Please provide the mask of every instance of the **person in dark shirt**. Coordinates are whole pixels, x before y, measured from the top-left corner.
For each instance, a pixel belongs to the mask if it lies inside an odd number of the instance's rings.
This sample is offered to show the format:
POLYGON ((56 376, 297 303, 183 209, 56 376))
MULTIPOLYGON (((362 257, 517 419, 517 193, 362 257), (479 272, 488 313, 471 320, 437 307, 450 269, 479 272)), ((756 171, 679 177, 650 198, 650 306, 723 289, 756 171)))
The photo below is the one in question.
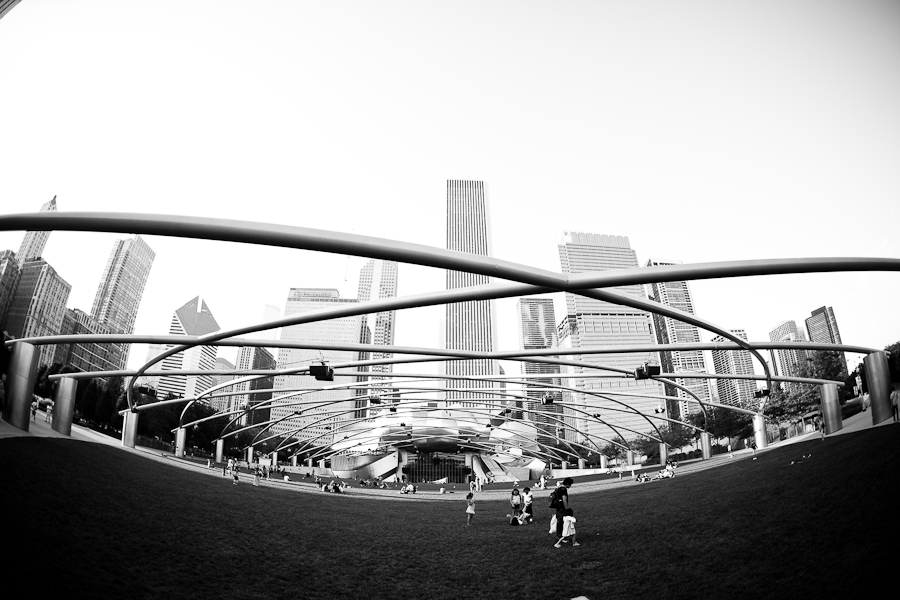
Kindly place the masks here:
POLYGON ((568 487, 569 489, 573 483, 572 479, 567 477, 563 480, 562 485, 558 487, 555 491, 557 499, 556 510, 557 532, 557 539, 561 539, 563 530, 564 518, 566 515, 566 511, 569 507, 568 487))

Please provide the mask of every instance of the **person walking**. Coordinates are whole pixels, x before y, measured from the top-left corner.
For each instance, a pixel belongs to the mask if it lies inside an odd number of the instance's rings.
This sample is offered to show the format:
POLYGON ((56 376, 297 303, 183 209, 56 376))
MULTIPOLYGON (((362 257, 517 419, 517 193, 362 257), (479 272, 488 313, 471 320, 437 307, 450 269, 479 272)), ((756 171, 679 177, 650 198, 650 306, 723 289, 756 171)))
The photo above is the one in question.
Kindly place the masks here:
POLYGON ((900 390, 895 389, 891 392, 890 396, 892 407, 893 418, 893 422, 900 422, 900 414, 898 414, 898 407, 900 407, 900 390))
POLYGON ((471 492, 466 495, 467 506, 466 510, 467 518, 467 526, 471 525, 473 521, 475 513, 475 507, 474 494, 471 492))
POLYGON ((563 533, 564 519, 566 515, 566 511, 570 508, 568 490, 574 483, 572 479, 568 477, 563 480, 561 485, 553 492, 556 497, 555 501, 556 523, 556 531, 557 539, 563 539, 563 533))

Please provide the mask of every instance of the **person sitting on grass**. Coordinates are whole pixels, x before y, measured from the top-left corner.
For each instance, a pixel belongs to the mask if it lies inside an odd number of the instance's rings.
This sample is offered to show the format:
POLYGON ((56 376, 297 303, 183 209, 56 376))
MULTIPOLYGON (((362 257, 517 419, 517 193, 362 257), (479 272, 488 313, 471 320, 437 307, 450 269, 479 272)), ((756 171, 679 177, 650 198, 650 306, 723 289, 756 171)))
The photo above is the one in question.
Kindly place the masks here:
POLYGON ((565 509, 565 515, 563 519, 563 535, 553 547, 560 548, 562 543, 567 543, 571 540, 573 547, 576 547, 580 545, 577 541, 575 527, 576 520, 572 508, 565 509))
POLYGON ((516 526, 520 525, 524 525, 527 523, 527 519, 528 515, 523 512, 517 514, 507 514, 506 517, 510 525, 516 526))

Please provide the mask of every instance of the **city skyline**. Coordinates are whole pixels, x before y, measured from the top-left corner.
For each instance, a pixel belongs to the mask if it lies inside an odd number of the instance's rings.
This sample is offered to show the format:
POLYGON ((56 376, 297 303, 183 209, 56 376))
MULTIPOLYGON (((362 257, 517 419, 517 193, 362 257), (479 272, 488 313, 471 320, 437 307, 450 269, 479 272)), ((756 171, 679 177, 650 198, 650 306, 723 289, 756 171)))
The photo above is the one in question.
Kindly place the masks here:
MULTIPOLYGON (((737 8, 740 18, 714 18, 700 4, 660 5, 651 14, 632 5, 580 4, 561 16, 528 6, 515 11, 463 3, 446 15, 435 7, 353 6, 362 19, 347 24, 336 5, 277 5, 266 18, 236 3, 196 1, 188 9, 163 2, 151 13, 89 1, 42 11, 40 3, 21 3, 0 21, 0 74, 11 92, 5 98, 11 118, 0 141, 2 213, 35 212, 55 195, 64 211, 135 211, 289 224, 443 247, 446 179, 484 180, 490 183, 493 255, 558 273, 557 241, 564 230, 613 231, 628 235, 642 265, 649 257, 677 257, 686 264, 718 260, 845 256, 899 257, 900 240, 892 228, 898 217, 900 130, 896 10, 883 14, 866 1, 847 6, 806 2, 737 8), (474 24, 480 33, 461 46, 457 34, 474 24), (523 35, 535 26, 542 32, 537 45, 523 35), (470 85, 445 85, 464 72, 470 85), (787 234, 776 222, 804 224, 787 234)), ((168 331, 173 291, 188 290, 208 298, 223 329, 258 323, 263 305, 281 305, 290 287, 335 287, 347 298, 357 290, 357 272, 368 259, 226 243, 145 236, 157 255, 135 326, 136 333, 157 334, 168 331), (185 267, 191 255, 210 259, 185 267)), ((900 337, 900 316, 887 305, 900 291, 896 273, 860 272, 770 276, 690 282, 697 315, 725 329, 744 328, 751 341, 766 341, 772 325, 788 317, 799 321, 818 305, 834 307, 845 343, 881 348, 900 337)), ((42 254, 72 288, 68 307, 90 308, 111 244, 122 234, 54 231, 42 254)), ((444 307, 398 311, 397 344, 439 348, 437 329, 444 307)), ((399 263, 398 297, 444 289, 444 272, 399 263)), ((498 350, 517 346, 516 299, 496 300, 498 350)), ((18 250, 24 232, 0 232, 0 249, 18 250)), ((144 349, 134 348, 128 366, 143 364, 144 349)), ((558 315, 563 315, 561 295, 554 295, 558 315)), ((518 365, 503 363, 506 373, 518 373, 518 365)), ((234 348, 220 352, 234 362, 234 348)))

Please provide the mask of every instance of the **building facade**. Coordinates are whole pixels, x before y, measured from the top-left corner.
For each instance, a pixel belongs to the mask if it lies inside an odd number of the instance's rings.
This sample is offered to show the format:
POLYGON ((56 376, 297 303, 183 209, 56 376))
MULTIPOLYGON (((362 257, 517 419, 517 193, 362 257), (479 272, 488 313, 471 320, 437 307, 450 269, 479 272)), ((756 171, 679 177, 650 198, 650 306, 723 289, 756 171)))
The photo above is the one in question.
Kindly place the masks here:
MULTIPOLYGON (((517 401, 517 410, 513 413, 513 418, 524 418, 534 423, 537 433, 537 443, 544 445, 552 444, 555 440, 556 431, 562 422, 562 406, 558 404, 542 404, 541 399, 548 390, 539 384, 560 385, 560 365, 537 362, 520 362, 521 374, 538 377, 527 380, 539 385, 524 385, 524 394, 528 399, 523 406, 517 401)), ((547 297, 541 298, 528 297, 517 300, 517 312, 519 324, 519 348, 525 350, 554 348, 558 346, 554 304, 552 298, 547 297)), ((549 392, 559 398, 559 391, 549 392)))
MULTIPOLYGON (((755 410, 758 402, 755 398, 756 384, 754 380, 744 379, 716 379, 716 387, 720 403, 755 410)), ((735 351, 712 351, 713 368, 716 374, 753 376, 755 372, 751 353, 745 350, 735 351)), ((743 330, 739 329, 729 331, 743 341, 748 341, 747 333, 743 330)), ((711 340, 714 343, 728 343, 732 341, 718 335, 711 340)))
MULTIPOLYGON (((50 235, 50 231, 26 231, 19 251, 17 255, 20 263, 24 263, 27 259, 41 258, 50 235)), ((52 200, 42 205, 39 212, 57 211, 56 195, 52 200)))
MULTIPOLYGON (((358 288, 358 300, 362 303, 397 297, 398 265, 393 261, 370 259, 360 272, 358 288)), ((360 343, 379 345, 394 345, 396 311, 384 311, 371 315, 361 315, 360 343)), ((360 388, 357 393, 358 417, 377 415, 382 409, 375 405, 370 405, 369 396, 392 391, 377 386, 370 388, 360 388)), ((362 369, 374 374, 370 376, 360 376, 359 381, 376 381, 385 379, 386 375, 393 371, 393 365, 374 365, 362 369)), ((362 352, 359 356, 359 360, 371 360, 390 359, 394 354, 381 352, 362 352)))
MULTIPOLYGON (((118 362, 119 351, 117 351, 118 345, 111 344, 75 343, 57 345, 54 361, 82 372, 122 370, 118 362)), ((90 315, 78 309, 66 309, 60 334, 85 335, 107 335, 113 333, 109 327, 99 323, 90 315)))
MULTIPOLYGON (((696 314, 689 286, 686 280, 672 282, 655 282, 647 286, 648 297, 651 300, 690 314, 696 314)), ((656 342, 660 344, 681 344, 701 342, 700 333, 697 326, 662 315, 652 314, 656 342)), ((693 372, 700 373, 708 373, 703 351, 695 350, 660 351, 661 370, 665 373, 693 372)), ((667 417, 684 421, 689 414, 700 411, 699 405, 687 392, 665 383, 666 396, 680 398, 667 401, 667 417)), ((710 392, 708 380, 692 378, 687 379, 675 377, 674 382, 687 388, 704 402, 710 400, 710 392)), ((650 259, 645 266, 650 267, 682 264, 682 261, 670 261, 650 259)))
MULTIPOLYGON (((11 336, 18 338, 58 335, 61 329, 71 287, 47 262, 40 258, 26 259, 22 264, 19 279, 7 315, 6 329, 11 336)), ((52 364, 55 352, 54 345, 45 345, 40 347, 39 365, 52 364)))
MULTIPOLYGON (((637 380, 602 368, 606 365, 632 372, 645 362, 658 360, 657 352, 643 354, 627 353, 617 354, 583 355, 581 361, 597 366, 589 369, 574 367, 573 374, 603 375, 607 378, 576 378, 573 385, 581 392, 574 395, 574 403, 582 413, 597 414, 611 425, 606 425, 581 416, 574 417, 576 441, 587 432, 591 442, 600 445, 620 434, 627 440, 652 429, 649 420, 634 412, 652 415, 663 401, 664 389, 656 380, 637 380)), ((559 346, 575 348, 583 347, 649 345, 654 343, 650 315, 645 311, 565 292, 567 314, 558 326, 559 346)), ((564 232, 562 243, 558 246, 562 273, 576 273, 637 268, 639 263, 627 237, 575 232, 564 232)), ((643 287, 639 284, 610 288, 620 293, 646 299, 643 287)))
MULTIPOLYGON (((279 421, 271 427, 273 433, 310 440, 317 445, 330 445, 341 422, 352 419, 356 410, 356 392, 352 389, 327 389, 331 383, 306 375, 280 375, 275 378, 275 400, 272 404, 270 418, 279 421), (320 391, 293 393, 294 388, 320 391), (303 413, 295 416, 299 410, 303 413)), ((283 327, 281 333, 282 341, 311 342, 337 342, 358 343, 360 338, 361 316, 351 316, 283 327)), ((357 299, 343 299, 336 288, 291 288, 285 307, 284 317, 334 307, 350 303, 357 304, 357 299)), ((357 361, 359 356, 358 351, 327 350, 292 348, 280 348, 278 355, 278 369, 301 368, 322 363, 331 364, 357 361)))
POLYGON ((834 312, 832 307, 823 306, 811 312, 811 316, 804 321, 809 337, 809 342, 819 343, 842 344, 841 338, 834 312))
POLYGON ((13 297, 20 273, 19 264, 15 253, 11 250, 4 250, 0 252, 0 330, 5 329, 6 317, 13 297))
MULTIPOLYGON (((789 377, 798 375, 801 366, 805 365, 807 358, 807 352, 804 350, 792 349, 777 349, 774 354, 777 360, 778 372, 783 376, 789 377)), ((769 334, 770 341, 777 342, 803 342, 807 341, 802 331, 798 330, 796 322, 792 320, 780 322, 769 334)))
MULTIPOLYGON (((91 313, 96 322, 108 328, 111 333, 132 334, 146 283, 156 254, 138 235, 133 238, 116 241, 105 266, 103 275, 95 296, 91 313)), ((111 359, 118 369, 124 369, 128 361, 129 344, 113 344, 111 359)))
MULTIPOLYGON (((447 185, 446 249, 483 256, 491 256, 489 209, 487 187, 484 181, 448 180, 447 185)), ((445 320, 442 335, 445 349, 492 352, 495 347, 495 337, 496 327, 492 301, 465 301, 445 305, 445 320)), ((447 386, 454 388, 464 388, 463 391, 447 391, 446 398, 448 404, 460 403, 468 407, 486 407, 491 405, 492 394, 480 394, 476 390, 493 389, 494 383, 487 381, 463 380, 449 380, 447 386)), ((497 361, 486 359, 476 360, 458 360, 445 362, 444 373, 449 376, 491 376, 499 373, 497 361)), ((491 280, 487 276, 448 270, 446 274, 446 289, 456 289, 487 284, 491 280)))
MULTIPOLYGON (((178 353, 163 359, 159 371, 188 370, 209 370, 211 375, 191 376, 160 376, 157 397, 163 400, 170 395, 174 397, 193 397, 212 387, 217 354, 217 346, 196 346, 178 353)), ((198 296, 188 302, 174 312, 168 334, 175 335, 202 336, 220 330, 219 326, 205 302, 198 296)), ((172 349, 175 345, 167 345, 166 350, 172 349)))
MULTIPOLYGON (((274 375, 236 384, 230 389, 235 392, 244 392, 262 390, 266 391, 250 394, 245 394, 222 398, 220 402, 216 404, 216 409, 232 411, 242 407, 252 407, 262 403, 264 407, 250 412, 245 420, 247 424, 258 424, 266 422, 271 418, 271 408, 268 403, 271 398, 275 379, 274 375)), ((276 360, 270 351, 261 347, 243 347, 239 350, 237 362, 237 369, 242 371, 253 370, 272 370, 276 368, 276 360)))

